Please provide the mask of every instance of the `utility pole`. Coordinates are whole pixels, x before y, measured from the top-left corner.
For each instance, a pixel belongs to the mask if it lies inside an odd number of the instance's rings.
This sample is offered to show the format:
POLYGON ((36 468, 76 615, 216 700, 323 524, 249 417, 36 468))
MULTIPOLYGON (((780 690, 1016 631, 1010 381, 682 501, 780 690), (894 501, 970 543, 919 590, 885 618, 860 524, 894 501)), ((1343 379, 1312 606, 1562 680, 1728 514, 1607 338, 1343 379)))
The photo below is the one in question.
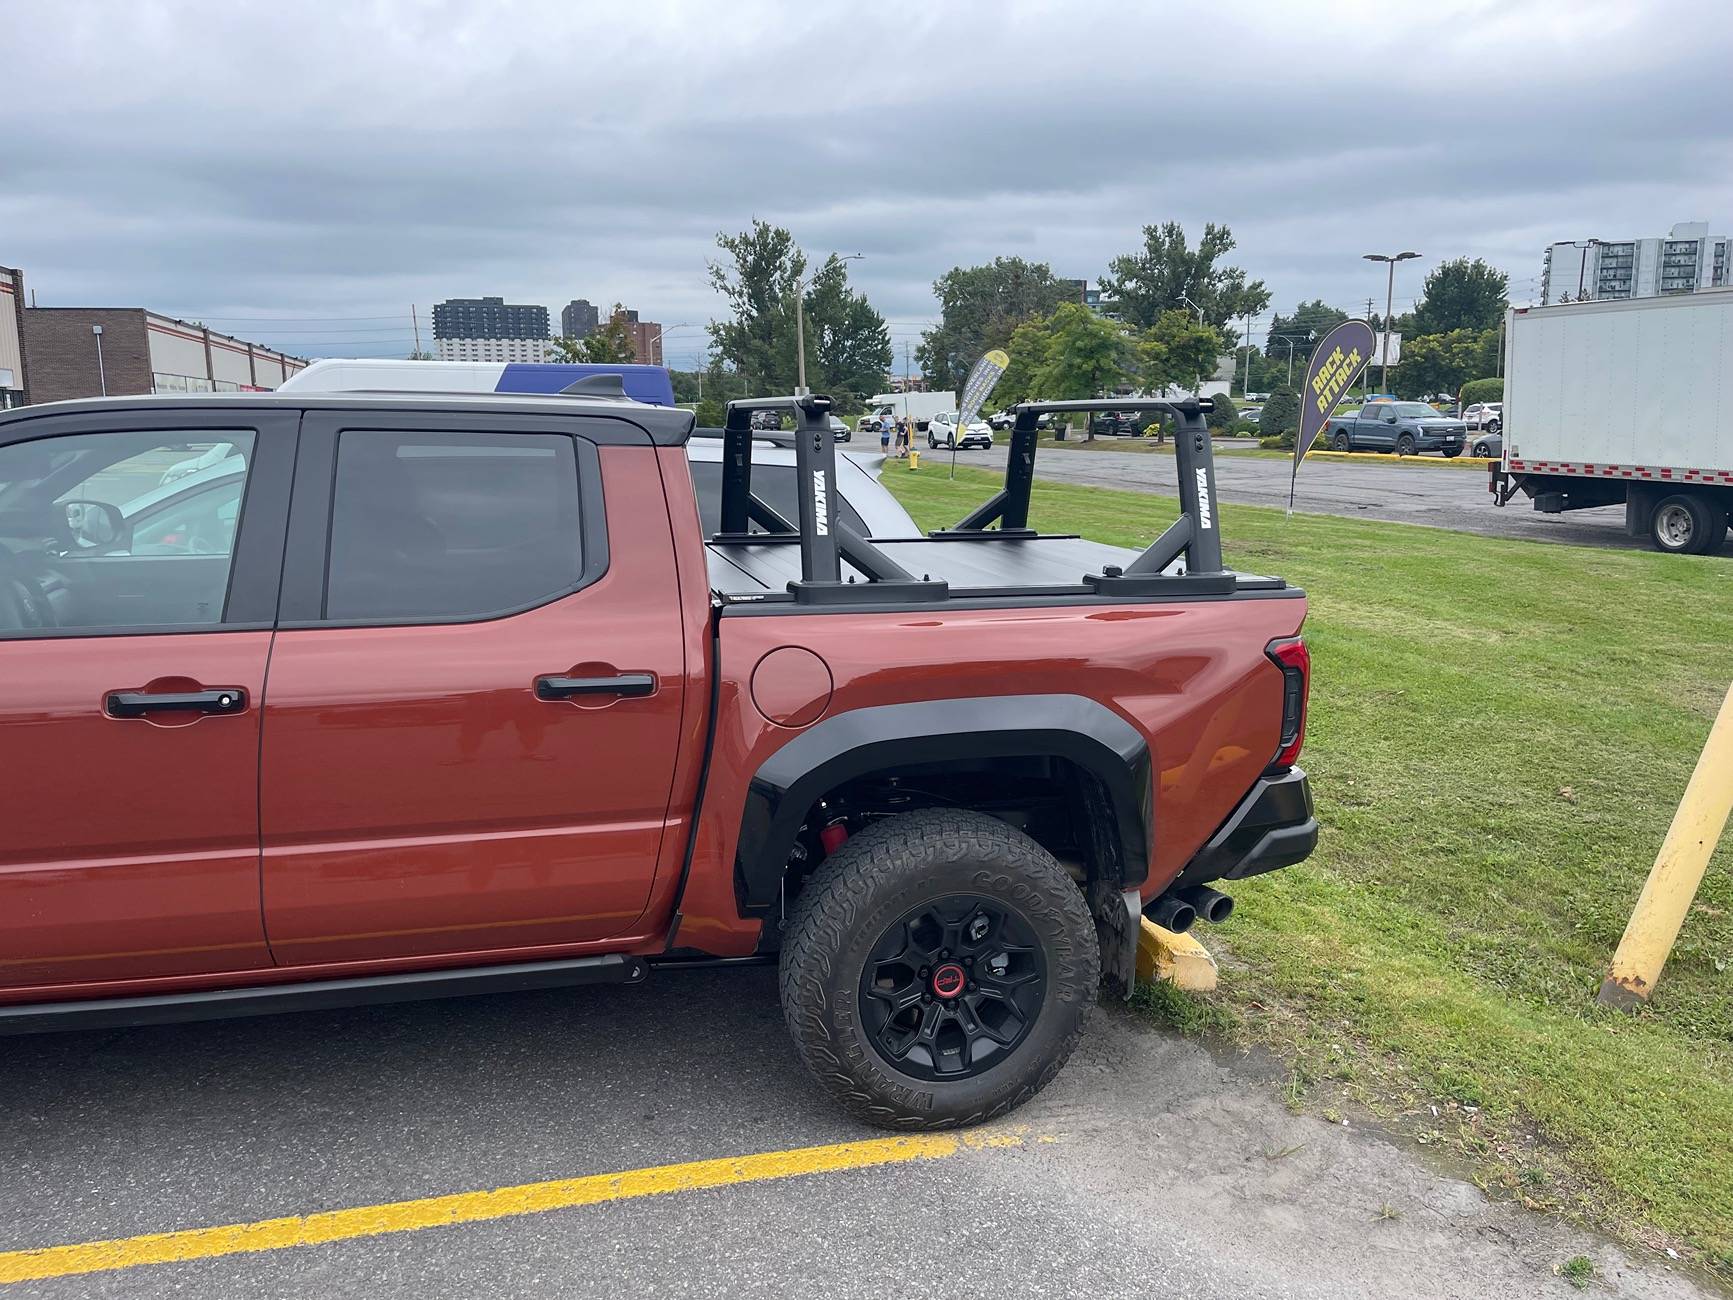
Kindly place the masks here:
POLYGON ((1370 254, 1363 255, 1364 260, 1386 263, 1388 267, 1387 290, 1387 305, 1383 325, 1381 373, 1381 387, 1384 392, 1389 392, 1388 381, 1389 347, 1393 308, 1394 266, 1399 262, 1420 257, 1419 252, 1405 251, 1394 255, 1370 254))
POLYGON ((1243 343, 1245 355, 1245 377, 1242 387, 1242 399, 1249 399, 1249 391, 1251 364, 1250 360, 1251 354, 1251 331, 1252 315, 1248 311, 1244 316, 1245 326, 1245 333, 1243 343))
POLYGON ((417 360, 421 359, 421 349, 419 335, 419 328, 416 305, 412 303, 411 310, 412 328, 414 336, 414 353, 417 360))

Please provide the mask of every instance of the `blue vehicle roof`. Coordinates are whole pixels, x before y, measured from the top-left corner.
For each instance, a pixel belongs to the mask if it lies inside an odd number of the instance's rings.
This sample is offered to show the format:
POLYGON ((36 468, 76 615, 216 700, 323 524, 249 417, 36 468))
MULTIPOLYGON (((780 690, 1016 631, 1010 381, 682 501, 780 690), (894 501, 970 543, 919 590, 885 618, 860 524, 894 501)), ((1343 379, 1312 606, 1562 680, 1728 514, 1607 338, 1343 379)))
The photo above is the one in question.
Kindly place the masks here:
POLYGON ((494 390, 501 393, 556 394, 580 378, 601 374, 619 374, 627 396, 647 404, 671 407, 676 405, 670 373, 665 367, 641 364, 549 363, 506 363, 494 390))

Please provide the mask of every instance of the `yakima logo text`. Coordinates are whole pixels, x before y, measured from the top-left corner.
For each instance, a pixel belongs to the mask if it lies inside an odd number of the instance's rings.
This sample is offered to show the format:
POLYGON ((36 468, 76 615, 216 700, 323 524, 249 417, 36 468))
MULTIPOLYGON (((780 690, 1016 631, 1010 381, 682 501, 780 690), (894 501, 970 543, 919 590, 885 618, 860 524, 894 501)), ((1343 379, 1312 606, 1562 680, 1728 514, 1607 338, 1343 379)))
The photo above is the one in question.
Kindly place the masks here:
POLYGON ((821 470, 814 470, 813 481, 817 536, 827 536, 829 532, 828 494, 825 473, 821 470))
POLYGON ((1196 492, 1198 504, 1198 524, 1201 529, 1208 529, 1212 527, 1212 511, 1207 478, 1205 470, 1199 467, 1196 471, 1196 492))

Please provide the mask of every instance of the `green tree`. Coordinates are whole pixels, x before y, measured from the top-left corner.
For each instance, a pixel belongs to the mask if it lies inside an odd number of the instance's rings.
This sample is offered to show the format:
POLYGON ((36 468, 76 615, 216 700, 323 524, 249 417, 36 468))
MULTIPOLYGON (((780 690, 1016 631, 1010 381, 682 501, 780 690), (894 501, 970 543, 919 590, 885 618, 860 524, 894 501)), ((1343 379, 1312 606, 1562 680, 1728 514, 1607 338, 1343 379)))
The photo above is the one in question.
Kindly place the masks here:
POLYGON ((706 264, 711 285, 727 302, 731 319, 708 323, 714 353, 752 380, 762 393, 791 392, 795 384, 793 294, 806 269, 806 258, 787 230, 756 219, 749 230, 733 235, 719 233, 715 241, 727 259, 706 264))
POLYGON ((1164 312, 1136 339, 1137 377, 1145 391, 1157 392, 1170 386, 1190 388, 1202 377, 1213 373, 1222 349, 1222 337, 1216 329, 1198 324, 1192 314, 1182 309, 1164 312))
POLYGON ((1189 248, 1183 227, 1177 221, 1143 227, 1143 250, 1114 258, 1101 282, 1104 294, 1116 300, 1121 317, 1139 331, 1151 327, 1165 310, 1187 308, 1182 295, 1201 308, 1204 321, 1231 338, 1237 338, 1230 325, 1234 320, 1261 312, 1270 302, 1270 293, 1261 281, 1249 281, 1243 269, 1218 263, 1236 244, 1229 228, 1208 222, 1196 249, 1189 248))
POLYGON ((696 404, 695 413, 697 426, 705 428, 718 428, 724 425, 726 417, 726 409, 721 401, 707 396, 703 401, 696 404))
POLYGON ((1441 263, 1426 276, 1421 300, 1414 311, 1412 330, 1418 335, 1443 334, 1461 330, 1482 331, 1497 328, 1508 306, 1508 276, 1490 266, 1483 259, 1462 257, 1441 263))
POLYGON ((1391 387, 1399 397, 1417 399, 1436 394, 1455 394, 1470 379, 1484 374, 1495 367, 1498 330, 1494 329, 1479 331, 1460 329, 1441 334, 1423 335, 1403 340, 1401 360, 1392 370, 1391 387))
POLYGON ((1284 446, 1292 447, 1297 439, 1300 411, 1298 395, 1294 390, 1285 387, 1274 390, 1262 410, 1259 421, 1260 435, 1264 437, 1281 437, 1284 446))
POLYGON ((959 390, 972 366, 986 350, 1008 345, 1018 325, 1032 318, 1047 318, 1073 290, 1054 276, 1047 263, 1032 263, 1016 257, 1001 257, 986 265, 954 268, 934 282, 933 291, 940 304, 940 325, 926 331, 916 353, 922 372, 936 390, 959 390))
POLYGON ((562 336, 552 340, 553 360, 567 363, 622 364, 635 362, 636 354, 632 337, 623 317, 624 307, 617 303, 608 319, 589 334, 581 338, 562 336))
POLYGON ((1236 408, 1230 396, 1220 395, 1212 399, 1212 410, 1206 414, 1206 424, 1210 429, 1224 434, 1231 432, 1238 420, 1236 408))
POLYGON ((1496 402, 1502 401, 1504 393, 1504 380, 1500 378, 1483 378, 1468 381, 1460 389, 1461 400, 1465 406, 1477 403, 1496 402))
POLYGON ((736 235, 718 234, 716 243, 728 258, 707 265, 711 286, 729 303, 730 319, 710 322, 708 328, 717 358, 748 378, 759 392, 791 392, 797 380, 795 295, 803 279, 808 386, 818 392, 870 395, 883 382, 891 361, 888 326, 863 296, 849 287, 846 264, 833 255, 808 279, 808 260, 788 230, 755 220, 751 228, 736 235))
POLYGON ((1345 313, 1317 299, 1298 304, 1293 314, 1285 317, 1278 312, 1273 316, 1265 346, 1266 355, 1272 361, 1282 361, 1284 381, 1288 354, 1286 338, 1294 339, 1294 355, 1297 366, 1307 363, 1315 346, 1330 330, 1350 318, 1345 313))
POLYGON ((1042 398, 1037 381, 1048 361, 1050 337, 1049 324, 1047 318, 1032 318, 1019 324, 1013 332, 1006 349, 1010 363, 993 391, 994 400, 1001 406, 1042 398))
POLYGON ((1074 400, 1095 397, 1133 377, 1133 350, 1124 328, 1075 302, 1060 303, 1048 321, 1046 356, 1034 378, 1034 385, 1047 400, 1074 400))

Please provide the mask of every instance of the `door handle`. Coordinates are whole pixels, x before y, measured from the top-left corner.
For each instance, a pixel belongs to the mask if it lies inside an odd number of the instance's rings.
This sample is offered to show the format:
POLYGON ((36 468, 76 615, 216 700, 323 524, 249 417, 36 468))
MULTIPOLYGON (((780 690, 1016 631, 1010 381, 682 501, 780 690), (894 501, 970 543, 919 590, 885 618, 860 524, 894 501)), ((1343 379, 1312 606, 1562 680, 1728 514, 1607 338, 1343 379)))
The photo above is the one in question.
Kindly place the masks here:
POLYGON ((107 714, 117 718, 134 718, 157 712, 194 712, 210 714, 232 714, 244 711, 248 696, 243 688, 227 687, 183 693, 154 693, 131 691, 112 691, 107 693, 105 703, 107 714))
POLYGON ((641 697, 654 694, 657 679, 651 674, 620 674, 611 676, 579 677, 548 675, 538 677, 535 682, 535 691, 538 699, 551 701, 583 696, 602 696, 641 697))

